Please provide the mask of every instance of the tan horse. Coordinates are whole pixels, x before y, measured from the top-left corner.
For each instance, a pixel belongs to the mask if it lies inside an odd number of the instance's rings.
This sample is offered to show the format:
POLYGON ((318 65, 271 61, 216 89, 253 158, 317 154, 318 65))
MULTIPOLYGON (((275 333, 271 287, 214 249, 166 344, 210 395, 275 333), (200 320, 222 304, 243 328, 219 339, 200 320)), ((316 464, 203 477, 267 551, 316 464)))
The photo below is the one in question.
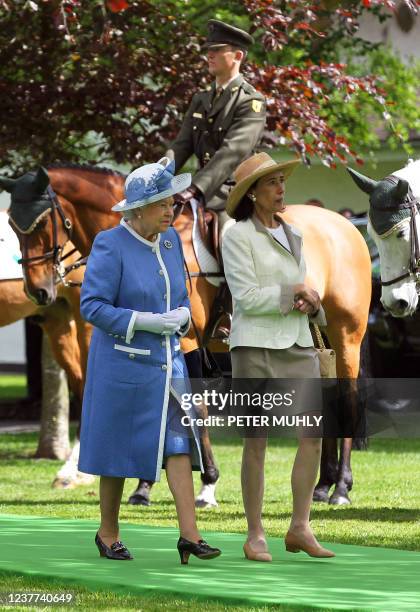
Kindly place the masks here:
MULTIPOLYGON (((23 281, 19 279, 0 280, 0 328, 30 316, 36 316, 36 320, 48 337, 54 357, 66 373, 70 389, 73 393, 76 404, 80 410, 82 398, 84 381, 84 373, 91 328, 80 316, 80 289, 76 287, 70 288, 60 284, 57 295, 58 299, 49 306, 38 306, 25 294, 23 281)), ((77 471, 77 462, 79 445, 77 440, 71 454, 65 464, 59 471, 54 479, 53 486, 57 488, 72 488, 79 484, 88 484, 92 482, 91 477, 77 471)), ((83 269, 72 271, 67 278, 74 283, 80 283, 83 277, 83 269)), ((66 260, 69 265, 79 259, 80 255, 77 251, 66 260)), ((74 247, 69 243, 65 250, 71 251, 74 247)))
MULTIPOLYGON (((315 207, 289 206, 284 218, 300 228, 304 237, 304 251, 308 269, 308 280, 320 293, 328 320, 327 336, 337 355, 337 374, 343 378, 356 378, 359 370, 360 346, 366 330, 371 290, 371 269, 368 249, 358 230, 347 220, 336 213, 315 207)), ((97 231, 113 227, 120 219, 110 211, 111 206, 122 197, 123 177, 116 173, 80 167, 82 168, 56 168, 49 170, 49 177, 65 217, 71 221, 73 228, 72 239, 81 253, 87 255, 97 231)), ((329 501, 334 504, 349 503, 348 493, 352 486, 352 478, 350 464, 351 439, 345 437, 341 444, 341 458, 338 462, 336 440, 324 440, 320 480, 315 491, 314 499, 328 501, 329 488, 335 484, 335 489, 329 501)), ((194 278, 191 295, 192 311, 200 334, 203 334, 214 297, 215 290, 204 278, 194 278)), ((28 235, 23 236, 17 232, 27 254, 31 256, 41 255, 51 248, 52 232, 51 214, 46 212, 43 225, 28 235)), ((47 301, 55 299, 55 291, 50 281, 51 271, 45 266, 27 266, 26 275, 27 291, 37 297, 41 289, 47 301)), ((181 232, 187 263, 191 270, 198 270, 198 264, 191 243, 191 215, 182 213, 175 224, 181 232)), ((45 190, 48 181, 37 173, 33 190, 45 190)), ((63 224, 59 223, 57 239, 60 245, 69 238, 63 224)), ((192 331, 183 350, 190 350, 198 346, 192 331)), ((3 183, 14 195, 19 181, 28 180, 27 174, 15 183, 3 183)), ((31 213, 31 200, 24 204, 31 213)))

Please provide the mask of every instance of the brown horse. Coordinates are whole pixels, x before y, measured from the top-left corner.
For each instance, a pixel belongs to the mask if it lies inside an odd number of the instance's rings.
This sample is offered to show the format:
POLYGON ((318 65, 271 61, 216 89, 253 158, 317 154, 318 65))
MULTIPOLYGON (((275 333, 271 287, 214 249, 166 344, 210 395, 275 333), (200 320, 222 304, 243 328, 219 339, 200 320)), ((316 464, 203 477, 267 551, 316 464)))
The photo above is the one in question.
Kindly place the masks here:
MULTIPOLYGON (((36 321, 42 328, 49 340, 53 354, 56 360, 66 373, 70 389, 73 393, 76 406, 80 411, 83 391, 84 377, 84 366, 86 362, 91 326, 81 318, 79 304, 80 289, 67 287, 62 284, 58 287, 57 300, 49 306, 38 306, 25 294, 23 281, 18 278, 8 280, 0 280, 0 327, 6 326, 29 316, 36 317, 36 321)), ((92 482, 92 478, 77 471, 78 440, 75 445, 70 456, 64 466, 60 469, 53 482, 53 486, 57 488, 71 488, 79 484, 88 484, 92 482)), ((68 276, 68 280, 74 283, 78 283, 82 281, 83 271, 79 269, 71 272, 68 276)), ((69 265, 75 262, 81 255, 76 252, 67 259, 69 265)), ((70 242, 68 251, 73 249, 70 242)))
MULTIPOLYGON (((124 177, 116 171, 77 168, 51 168, 48 175, 41 169, 36 176, 31 175, 29 181, 25 181, 24 188, 12 179, 0 178, 0 185, 24 202, 23 217, 18 210, 16 225, 15 216, 11 214, 11 224, 19 239, 23 256, 23 266, 26 291, 31 298, 41 305, 51 304, 57 298, 57 286, 54 280, 60 265, 60 248, 67 243, 70 237, 82 255, 87 256, 98 231, 113 227, 120 221, 120 215, 111 211, 111 206, 123 196, 124 177), (45 208, 41 196, 50 181, 61 208, 50 207, 50 200, 45 208)), ((190 375, 199 379, 202 374, 201 362, 197 355, 217 289, 202 278, 193 276, 199 269, 193 247, 185 238, 186 234, 191 236, 192 212, 187 211, 177 219, 176 226, 185 243, 184 256, 192 277, 189 283, 189 291, 193 314, 194 328, 181 341, 190 375)), ((207 431, 204 427, 201 438, 203 462, 205 471, 202 477, 203 485, 195 503, 200 507, 215 506, 215 484, 219 476, 207 431)), ((148 504, 152 482, 140 481, 139 487, 130 498, 132 502, 148 504)), ((227 351, 226 345, 221 344, 220 350, 227 351)))
MULTIPOLYGON (((371 290, 370 259, 367 247, 362 237, 349 221, 336 213, 315 207, 293 206, 287 209, 284 218, 299 227, 304 235, 304 251, 308 269, 308 281, 320 294, 328 318, 327 337, 337 356, 337 373, 339 377, 354 379, 358 376, 361 344, 366 329, 371 290)), ((123 177, 116 173, 80 167, 49 169, 49 177, 65 217, 70 220, 73 228, 72 240, 83 255, 88 255, 94 237, 99 230, 110 228, 120 219, 110 211, 111 206, 123 196, 123 177)), ((332 504, 349 503, 348 493, 353 485, 350 464, 351 438, 343 438, 341 445, 341 457, 338 461, 336 440, 324 440, 320 479, 313 498, 320 501, 328 501, 329 488, 335 484, 335 489, 329 500, 332 504)), ((191 300, 194 318, 200 333, 204 332, 215 290, 204 278, 193 278, 192 283, 191 300)), ((43 219, 43 225, 25 236, 17 232, 27 256, 41 256, 52 247, 52 215, 47 211, 43 219)), ((39 297, 41 291, 45 301, 55 300, 55 290, 50 280, 52 272, 47 263, 41 266, 27 267, 26 280, 28 293, 39 297)), ((198 265, 191 243, 191 218, 188 212, 180 215, 175 226, 181 232, 187 263, 191 271, 198 271, 198 265)), ((69 237, 63 223, 56 223, 58 244, 63 244, 69 237)), ((183 347, 187 351, 198 346, 192 330, 183 347)), ((38 190, 47 186, 45 181, 39 180, 38 190)), ((31 211, 31 200, 21 205, 31 211)), ((14 190, 14 184, 8 183, 6 189, 14 190)))

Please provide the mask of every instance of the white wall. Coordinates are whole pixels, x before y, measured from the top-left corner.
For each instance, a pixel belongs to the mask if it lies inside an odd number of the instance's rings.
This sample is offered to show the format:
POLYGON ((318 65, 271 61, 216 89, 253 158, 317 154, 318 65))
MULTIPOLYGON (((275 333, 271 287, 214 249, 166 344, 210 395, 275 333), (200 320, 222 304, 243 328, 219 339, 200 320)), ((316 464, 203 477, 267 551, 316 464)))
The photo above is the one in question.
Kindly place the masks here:
POLYGON ((358 34, 363 39, 373 42, 381 42, 385 44, 389 44, 400 53, 403 58, 408 61, 410 57, 420 58, 420 13, 414 18, 415 22, 413 28, 407 33, 402 31, 394 15, 381 24, 376 17, 370 14, 366 14, 361 22, 358 34))
POLYGON ((26 362, 25 349, 24 321, 20 320, 10 325, 0 328, 0 371, 1 369, 1 364, 23 364, 26 362))

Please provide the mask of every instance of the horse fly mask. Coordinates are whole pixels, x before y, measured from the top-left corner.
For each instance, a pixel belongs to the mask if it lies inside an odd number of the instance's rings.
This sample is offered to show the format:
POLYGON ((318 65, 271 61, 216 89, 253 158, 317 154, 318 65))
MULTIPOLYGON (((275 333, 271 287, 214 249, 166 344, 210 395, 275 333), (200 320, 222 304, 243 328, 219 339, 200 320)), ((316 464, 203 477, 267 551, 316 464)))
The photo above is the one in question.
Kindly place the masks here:
POLYGON ((63 249, 72 236, 72 222, 65 214, 57 196, 49 183, 48 173, 41 167, 36 174, 28 173, 14 181, 14 185, 9 185, 11 194, 11 205, 9 211, 9 222, 22 238, 31 234, 43 219, 50 215, 52 222, 52 246, 50 250, 40 255, 32 256, 25 256, 25 241, 22 240, 23 257, 17 262, 23 265, 28 265, 45 262, 52 258, 55 282, 61 282, 66 286, 72 286, 81 284, 66 280, 66 275, 73 269, 82 265, 82 261, 65 268, 62 262, 76 251, 75 247, 63 257, 63 249), (60 246, 58 236, 58 225, 60 219, 66 235, 65 241, 60 246))
MULTIPOLYGON (((400 201, 393 200, 382 207, 376 197, 373 203, 371 197, 371 205, 369 213, 369 218, 373 228, 378 235, 382 237, 386 234, 391 233, 397 224, 409 217, 410 219, 410 256, 406 272, 394 278, 385 281, 381 280, 381 286, 389 286, 412 276, 416 278, 417 292, 420 293, 420 253, 419 238, 416 221, 416 217, 419 213, 420 200, 414 196, 408 183, 405 197, 400 201)), ((390 175, 380 182, 391 184, 394 188, 402 181, 396 175, 390 175)))

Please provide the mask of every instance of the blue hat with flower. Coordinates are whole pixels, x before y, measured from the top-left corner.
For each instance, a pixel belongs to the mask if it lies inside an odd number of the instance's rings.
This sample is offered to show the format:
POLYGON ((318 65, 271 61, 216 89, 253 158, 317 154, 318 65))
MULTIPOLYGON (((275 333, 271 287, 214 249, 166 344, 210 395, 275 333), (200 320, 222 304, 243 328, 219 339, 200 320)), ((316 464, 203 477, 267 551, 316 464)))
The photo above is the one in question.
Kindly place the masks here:
POLYGON ((147 164, 135 170, 129 174, 125 182, 125 199, 121 201, 112 207, 113 211, 120 212, 144 206, 171 196, 188 188, 191 184, 191 173, 186 173, 174 176, 175 168, 175 162, 167 157, 163 157, 157 163, 147 164))

